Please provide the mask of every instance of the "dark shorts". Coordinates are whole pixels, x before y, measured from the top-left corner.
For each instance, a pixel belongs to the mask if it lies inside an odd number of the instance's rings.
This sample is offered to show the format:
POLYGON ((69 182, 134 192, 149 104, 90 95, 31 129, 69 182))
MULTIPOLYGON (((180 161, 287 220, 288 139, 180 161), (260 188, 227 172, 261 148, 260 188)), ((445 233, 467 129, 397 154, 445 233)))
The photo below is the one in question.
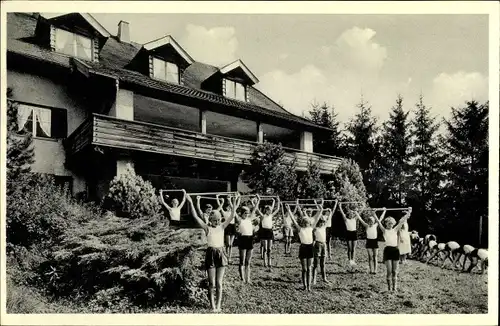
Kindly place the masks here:
POLYGON ((299 258, 302 259, 309 259, 314 257, 314 245, 312 244, 301 244, 299 248, 299 258))
POLYGON ((389 246, 384 248, 383 256, 383 260, 384 262, 390 260, 399 260, 400 258, 400 253, 398 247, 391 247, 389 246))
POLYGON ((273 231, 273 229, 263 228, 261 228, 259 234, 260 241, 261 240, 273 240, 274 236, 273 231))
POLYGON ((377 249, 379 248, 378 239, 366 239, 366 249, 377 249))
POLYGON ((356 241, 357 239, 357 231, 347 231, 346 234, 346 240, 349 241, 356 241))
POLYGON ((206 251, 205 260, 205 269, 217 268, 226 266, 228 265, 228 261, 224 248, 218 248, 208 247, 206 251))
POLYGON ((332 239, 332 236, 331 227, 326 227, 326 238, 327 242, 331 240, 329 239, 332 239))
POLYGON ((470 257, 473 258, 478 258, 478 250, 477 248, 475 249, 470 253, 470 257))
POLYGON ((236 225, 234 224, 230 224, 225 228, 224 233, 227 236, 232 236, 236 234, 236 225))
POLYGON ((181 226, 181 221, 179 220, 170 220, 169 222, 169 226, 173 227, 177 227, 176 228, 181 226))
POLYGON ((315 242, 314 245, 314 256, 317 257, 325 257, 326 253, 326 243, 322 242, 315 242))
POLYGON ((238 238, 238 248, 241 250, 249 250, 253 249, 253 236, 245 236, 239 235, 238 238))

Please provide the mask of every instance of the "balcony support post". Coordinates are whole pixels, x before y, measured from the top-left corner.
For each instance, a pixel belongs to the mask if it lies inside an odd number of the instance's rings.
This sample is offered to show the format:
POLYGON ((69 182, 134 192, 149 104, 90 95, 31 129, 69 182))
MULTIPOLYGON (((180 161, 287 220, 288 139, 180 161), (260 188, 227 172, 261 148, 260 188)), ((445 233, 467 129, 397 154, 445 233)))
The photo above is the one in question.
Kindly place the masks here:
POLYGON ((206 134, 207 132, 207 123, 206 114, 206 110, 200 110, 200 130, 202 134, 206 134))
POLYGON ((133 121, 134 119, 134 92, 129 90, 123 89, 119 87, 119 82, 117 79, 116 84, 116 97, 114 102, 110 110, 109 115, 118 118, 133 121))
POLYGON ((263 127, 261 123, 262 122, 257 122, 257 142, 259 143, 263 143, 264 141, 264 134, 263 127))

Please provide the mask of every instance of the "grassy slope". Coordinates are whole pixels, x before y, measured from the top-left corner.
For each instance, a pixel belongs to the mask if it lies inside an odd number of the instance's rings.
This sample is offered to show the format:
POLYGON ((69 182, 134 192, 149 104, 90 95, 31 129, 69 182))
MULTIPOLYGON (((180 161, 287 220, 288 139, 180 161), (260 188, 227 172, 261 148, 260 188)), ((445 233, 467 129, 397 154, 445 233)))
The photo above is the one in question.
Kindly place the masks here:
MULTIPOLYGON (((396 294, 386 294, 385 266, 380 263, 378 275, 367 274, 367 255, 362 243, 359 243, 357 252, 358 272, 349 274, 345 269, 346 255, 345 245, 336 244, 334 250, 334 258, 332 262, 327 262, 327 273, 331 284, 325 284, 319 279, 311 294, 301 290, 300 275, 300 264, 297 256, 298 244, 293 245, 292 257, 284 257, 282 243, 275 246, 275 266, 271 272, 265 270, 258 254, 258 244, 255 252, 257 256, 253 263, 253 284, 247 285, 241 283, 238 276, 237 255, 236 250, 230 266, 226 273, 225 294, 223 306, 223 313, 332 313, 353 314, 384 313, 391 314, 402 313, 417 314, 476 313, 487 313, 487 275, 460 273, 410 260, 400 268, 400 291, 396 294), (265 300, 267 304, 261 304, 265 300)), ((194 312, 207 312, 205 308, 194 312)))

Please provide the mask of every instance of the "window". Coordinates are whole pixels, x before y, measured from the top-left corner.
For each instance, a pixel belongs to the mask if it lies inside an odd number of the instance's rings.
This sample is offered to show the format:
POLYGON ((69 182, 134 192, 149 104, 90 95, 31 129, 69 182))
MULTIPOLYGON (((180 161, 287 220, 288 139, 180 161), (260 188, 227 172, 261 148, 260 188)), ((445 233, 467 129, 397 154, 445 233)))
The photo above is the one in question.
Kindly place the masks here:
POLYGON ((72 56, 80 58, 85 60, 92 61, 93 57, 92 39, 81 35, 69 32, 68 31, 56 28, 55 31, 55 51, 72 56))
POLYGON ((226 88, 225 89, 225 94, 227 97, 242 101, 246 101, 246 90, 244 85, 240 83, 231 80, 225 79, 226 88))
POLYGON ((30 132, 36 137, 45 138, 62 138, 66 137, 67 131, 66 110, 60 109, 54 109, 44 108, 23 104, 18 104, 18 127, 19 131, 30 132))
POLYGON ((177 84, 179 84, 179 74, 178 67, 176 64, 155 58, 153 58, 153 77, 157 79, 177 84))

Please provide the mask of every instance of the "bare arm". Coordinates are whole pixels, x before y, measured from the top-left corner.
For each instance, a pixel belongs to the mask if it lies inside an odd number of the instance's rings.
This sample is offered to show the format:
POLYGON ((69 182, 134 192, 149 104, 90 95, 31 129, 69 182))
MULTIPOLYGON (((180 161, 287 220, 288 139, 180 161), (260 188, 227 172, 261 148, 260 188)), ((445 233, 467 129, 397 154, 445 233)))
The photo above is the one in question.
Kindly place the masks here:
MULTIPOLYGON (((278 213, 280 209, 280 205, 281 207, 280 203, 279 196, 276 202, 276 208, 272 213, 273 218, 276 214, 278 214, 278 213)), ((274 202, 273 200, 273 204, 274 206, 274 202)))
POLYGON ((300 227, 297 222, 294 215, 291 211, 289 205, 287 204, 286 206, 290 217, 293 223, 297 229, 300 229, 300 227))
POLYGON ((217 200, 218 206, 216 210, 215 208, 215 210, 220 212, 222 209, 222 207, 224 203, 224 198, 220 198, 218 194, 216 198, 217 200))
POLYGON ((183 188, 182 193, 183 191, 183 197, 180 204, 179 205, 179 210, 180 208, 181 210, 184 205, 186 201, 186 192, 183 188))
POLYGON ((236 210, 240 203, 240 197, 234 197, 234 201, 232 202, 231 198, 228 198, 228 202, 230 203, 231 209, 231 214, 229 218, 223 223, 223 228, 226 228, 235 217, 236 215, 236 210))
POLYGON ((383 225, 382 226, 381 219, 385 218, 384 217, 386 212, 386 210, 384 207, 383 212, 380 219, 379 218, 375 212, 374 213, 374 217, 377 222, 379 227, 383 232, 386 231, 386 230, 383 225))
POLYGON ((316 214, 313 218, 313 227, 317 227, 316 226, 323 212, 323 208, 322 206, 318 204, 317 207, 318 210, 316 214))
POLYGON ((412 209, 413 208, 409 208, 406 213, 398 222, 395 228, 396 229, 399 231, 404 223, 409 219, 412 209))
POLYGON ((344 211, 342 207, 342 204, 339 204, 339 206, 338 204, 339 210, 343 218, 344 222, 348 221, 347 220, 347 218, 344 211))
POLYGON ((195 197, 197 198, 196 208, 197 209, 196 211, 198 215, 199 213, 199 216, 203 216, 203 211, 201 210, 200 203, 201 197, 199 196, 195 197))
POLYGON ((355 216, 362 225, 366 228, 368 227, 368 225, 362 218, 359 214, 359 212, 355 211, 355 216))
POLYGON ((258 213, 260 218, 264 216, 263 215, 260 210, 258 206, 259 206, 260 201, 260 197, 261 196, 257 195, 255 200, 253 200, 251 201, 254 206, 253 207, 251 211, 251 216, 255 216, 256 214, 254 213, 258 213))
POLYGON ((163 190, 160 190, 160 199, 162 203, 167 209, 170 213, 171 207, 165 202, 163 194, 163 190))
POLYGON ((199 226, 207 233, 208 233, 208 227, 206 223, 199 217, 197 213, 191 198, 188 194, 187 196, 187 200, 191 206, 192 214, 199 226))

